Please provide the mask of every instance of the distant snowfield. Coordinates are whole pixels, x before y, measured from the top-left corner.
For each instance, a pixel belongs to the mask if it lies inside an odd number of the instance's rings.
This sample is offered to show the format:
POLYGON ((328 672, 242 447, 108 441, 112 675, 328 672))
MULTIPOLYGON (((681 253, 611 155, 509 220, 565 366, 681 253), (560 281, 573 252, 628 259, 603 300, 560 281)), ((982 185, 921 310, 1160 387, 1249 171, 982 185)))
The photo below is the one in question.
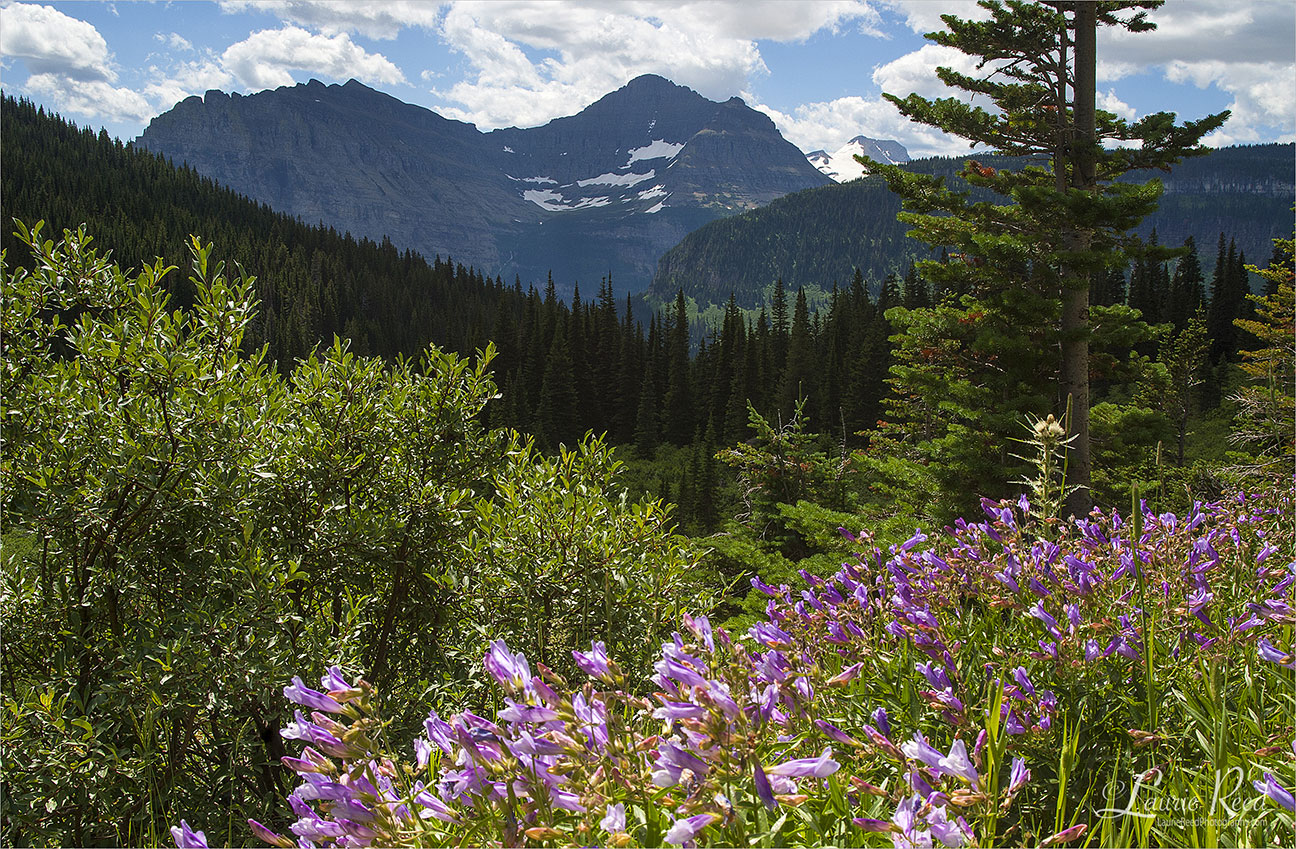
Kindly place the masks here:
POLYGON ((662 140, 653 140, 648 146, 630 149, 628 162, 621 168, 628 168, 637 161, 663 158, 672 159, 683 149, 686 143, 673 143, 662 140))
POLYGON ((554 212, 575 210, 609 205, 612 201, 607 197, 584 198, 574 203, 565 198, 560 192, 547 189, 525 190, 522 195, 524 199, 536 205, 546 211, 554 212))
POLYGON ((629 187, 653 178, 655 174, 655 170, 651 170, 646 174, 629 173, 619 175, 611 173, 606 173, 598 176, 577 181, 577 185, 584 187, 592 185, 625 186, 629 187))

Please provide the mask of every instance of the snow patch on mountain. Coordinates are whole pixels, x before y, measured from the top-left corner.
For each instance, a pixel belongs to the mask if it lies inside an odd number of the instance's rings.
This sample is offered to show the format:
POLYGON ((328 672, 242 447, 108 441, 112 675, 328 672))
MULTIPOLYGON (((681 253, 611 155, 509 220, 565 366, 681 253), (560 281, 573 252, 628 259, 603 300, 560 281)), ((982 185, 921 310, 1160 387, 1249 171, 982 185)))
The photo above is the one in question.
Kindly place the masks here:
POLYGON ((663 184, 657 184, 646 190, 640 191, 637 196, 641 199, 650 199, 654 197, 664 197, 668 194, 663 184))
POLYGON ((611 203, 610 198, 606 197, 583 198, 573 203, 559 192, 548 189, 527 190, 522 193, 523 198, 546 211, 553 212, 566 211, 605 206, 611 203))
POLYGON ((663 158, 672 159, 683 149, 686 143, 673 143, 662 140, 653 140, 649 145, 629 150, 629 161, 622 167, 627 168, 637 161, 663 158))
POLYGON ((646 174, 629 173, 619 175, 611 173, 606 173, 596 177, 578 180, 577 185, 584 187, 592 185, 624 186, 628 187, 653 178, 655 174, 655 170, 651 170, 646 174))
POLYGON ((644 210, 644 214, 651 214, 656 213, 660 211, 664 208, 664 201, 658 203, 646 210, 644 210))
POLYGON ((907 151, 899 142, 892 140, 876 140, 863 136, 857 136, 833 153, 817 150, 807 154, 807 160, 825 175, 837 182, 845 182, 863 176, 864 168, 854 159, 854 155, 864 155, 877 161, 892 164, 900 164, 911 161, 907 151))

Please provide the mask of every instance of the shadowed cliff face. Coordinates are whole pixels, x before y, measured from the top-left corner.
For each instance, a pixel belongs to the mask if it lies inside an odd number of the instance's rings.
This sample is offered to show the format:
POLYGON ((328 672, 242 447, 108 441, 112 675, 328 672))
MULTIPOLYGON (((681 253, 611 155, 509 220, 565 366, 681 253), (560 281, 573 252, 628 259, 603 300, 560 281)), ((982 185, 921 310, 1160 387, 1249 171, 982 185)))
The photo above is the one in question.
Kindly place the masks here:
POLYGON ((509 281, 542 282, 551 269, 562 293, 579 281, 590 291, 610 272, 618 293, 646 288, 659 256, 691 230, 714 219, 760 206, 785 194, 830 182, 775 130, 774 123, 736 98, 718 104, 660 77, 644 75, 574 115, 529 129, 507 128, 486 133, 355 83, 327 86, 317 81, 244 97, 215 91, 187 99, 153 121, 135 144, 164 155, 280 211, 378 241, 387 236, 398 247, 453 259, 509 281))

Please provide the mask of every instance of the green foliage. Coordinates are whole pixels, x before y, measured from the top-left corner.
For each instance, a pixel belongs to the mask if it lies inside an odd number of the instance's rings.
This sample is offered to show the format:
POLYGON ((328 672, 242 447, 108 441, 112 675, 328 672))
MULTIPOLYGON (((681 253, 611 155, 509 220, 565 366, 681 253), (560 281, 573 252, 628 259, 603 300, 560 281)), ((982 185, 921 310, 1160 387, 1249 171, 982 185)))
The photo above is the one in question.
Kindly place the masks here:
POLYGON ((1199 138, 1222 124, 1228 112, 1176 126, 1173 114, 1157 113, 1132 124, 1094 108, 1095 31, 1099 24, 1137 32, 1150 29, 1144 9, 1158 7, 1158 2, 1007 4, 984 0, 988 20, 972 21, 943 14, 946 29, 928 34, 929 39, 975 58, 979 77, 940 67, 936 75, 950 88, 990 100, 993 110, 955 98, 884 95, 908 118, 983 145, 996 154, 1024 157, 1014 168, 968 160, 959 176, 968 186, 993 193, 993 200, 983 200, 941 178, 861 159, 905 201, 899 219, 915 228, 909 234, 929 245, 953 250, 947 261, 925 260, 918 265, 937 291, 954 294, 947 307, 917 309, 942 327, 938 334, 920 333, 892 369, 899 395, 926 395, 920 411, 898 410, 918 460, 953 469, 957 477, 943 486, 937 503, 977 492, 1003 496, 994 469, 1004 467, 991 452, 1012 437, 1009 428, 1033 402, 1035 412, 1066 409, 1073 436, 1071 509, 1084 514, 1092 502, 1090 444, 1090 341, 1103 326, 1090 321, 1089 283, 1126 264, 1137 241, 1126 235, 1155 208, 1163 186, 1157 181, 1141 185, 1120 179, 1136 169, 1166 168, 1186 156, 1203 153, 1199 138))
POLYGON ((1278 479, 1284 486, 1296 460, 1296 448, 1293 444, 1296 422, 1296 308, 1293 284, 1293 239, 1275 240, 1274 256, 1266 269, 1247 267, 1266 281, 1266 295, 1248 295, 1257 310, 1254 319, 1235 319, 1235 325, 1255 338, 1262 347, 1241 351, 1243 369, 1251 383, 1234 394, 1232 399, 1238 406, 1238 425, 1234 439, 1255 453, 1256 460, 1243 472, 1278 479))
POLYGON ((671 513, 658 501, 632 501, 619 486, 619 465, 603 440, 588 440, 551 458, 524 449, 494 481, 493 498, 477 500, 466 550, 469 559, 461 590, 470 601, 464 606, 480 637, 469 657, 479 660, 489 639, 505 639, 512 644, 531 646, 534 658, 563 674, 574 671, 571 652, 599 639, 616 652, 627 670, 639 675, 647 671, 656 646, 675 628, 682 601, 709 610, 712 590, 703 583, 696 552, 671 533, 671 513))
MULTIPOLYGON (((307 656, 361 670, 390 692, 436 701, 485 699, 476 675, 486 642, 497 633, 537 636, 559 666, 563 650, 596 634, 634 658, 662 634, 680 596, 707 605, 690 550, 672 533, 661 505, 636 503, 619 493, 609 451, 598 441, 544 460, 513 431, 487 429, 482 414, 495 395, 489 346, 472 361, 430 347, 419 360, 360 357, 340 340, 304 359, 287 378, 269 366, 265 346, 248 355, 244 335, 256 320, 254 278, 227 274, 210 246, 192 238, 191 308, 176 309, 161 262, 127 275, 80 232, 48 241, 39 225, 18 235, 34 261, 31 269, 0 268, 3 291, 2 547, 3 685, 6 840, 34 845, 159 843, 178 810, 198 812, 221 844, 244 841, 246 817, 287 788, 279 689, 307 656)), ((393 716, 396 734, 409 733, 424 717, 413 713, 393 716)))

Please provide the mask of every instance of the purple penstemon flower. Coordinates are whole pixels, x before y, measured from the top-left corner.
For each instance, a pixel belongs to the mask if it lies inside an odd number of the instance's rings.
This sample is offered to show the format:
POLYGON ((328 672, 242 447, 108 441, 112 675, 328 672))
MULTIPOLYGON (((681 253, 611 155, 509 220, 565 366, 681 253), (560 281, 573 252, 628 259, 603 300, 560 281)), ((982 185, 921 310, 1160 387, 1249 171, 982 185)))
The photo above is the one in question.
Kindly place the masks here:
POLYGON ((927 815, 926 820, 932 836, 939 840, 944 847, 962 847, 967 843, 970 836, 961 824, 949 821, 947 814, 947 805, 934 806, 927 815))
POLYGON ((294 790, 294 794, 305 800, 316 800, 321 799, 333 802, 347 800, 353 798, 355 794, 351 787, 318 774, 305 773, 299 774, 304 782, 294 790))
POLYGON ((872 714, 872 718, 876 724, 881 733, 885 735, 889 735, 891 731, 888 714, 884 707, 878 707, 872 714))
POLYGON ((663 657, 656 663, 655 670, 662 678, 675 680, 686 687, 706 687, 708 682, 704 676, 705 670, 705 664, 681 652, 672 657, 664 648, 663 657), (697 663, 689 663, 688 660, 693 660, 697 663))
POLYGON ((573 650, 572 655, 579 668, 590 676, 611 683, 615 680, 606 650, 605 644, 601 641, 592 641, 590 652, 586 653, 573 650))
POLYGON ((940 751, 931 746, 921 732, 915 732, 913 740, 901 744, 900 748, 906 756, 913 760, 921 762, 940 773, 940 761, 943 756, 940 751))
POLYGON ((1031 772, 1026 766, 1023 758, 1018 757, 1013 759, 1010 776, 1010 782, 1007 791, 1007 795, 1011 797, 1019 791, 1031 777, 1031 772))
POLYGON ((1274 645, 1266 638, 1259 641, 1257 645, 1258 655, 1261 659, 1283 666, 1284 668, 1296 670, 1296 659, 1291 655, 1284 653, 1274 645))
POLYGON ((416 792, 413 798, 414 804, 422 808, 418 813, 419 818, 424 819, 431 817, 454 825, 458 820, 453 811, 446 803, 432 792, 423 788, 420 782, 416 787, 416 792))
POLYGON ((516 702, 510 698, 505 697, 506 707, 497 713, 498 718, 510 724, 537 723, 549 722, 559 718, 559 713, 547 707, 530 705, 516 702))
POLYGON ((305 719, 300 710, 296 710, 294 714, 294 721, 286 727, 280 730, 280 736, 285 739, 296 739, 312 744, 325 754, 334 757, 350 757, 353 753, 352 748, 346 745, 337 737, 318 724, 305 719))
POLYGON ((247 822, 249 827, 258 838, 271 845, 279 847, 283 849, 290 849, 296 845, 295 841, 274 832, 256 820, 248 818, 247 822))
POLYGON ((940 771, 945 774, 954 775, 969 782, 974 788, 978 786, 979 778, 978 773, 969 758, 963 740, 959 739, 953 743, 949 755, 939 759, 938 764, 940 771))
POLYGON ((952 683, 942 667, 932 662, 916 663, 916 669, 921 672, 930 684, 935 688, 943 690, 952 688, 952 683))
POLYGON ((185 820, 181 820, 180 826, 171 826, 170 831, 178 849, 208 849, 208 844, 204 832, 192 830, 185 820))
POLYGON ((734 719, 741 713, 741 709, 732 697, 726 683, 708 680, 705 690, 697 693, 696 697, 703 701, 708 701, 719 708, 726 718, 730 720, 734 719))
POLYGON ((928 536, 920 530, 916 529, 914 534, 907 540, 899 546, 899 551, 906 552, 912 549, 918 545, 928 540, 928 536))
POLYGON ((868 738, 885 753, 889 755, 898 761, 903 761, 904 755, 887 736, 872 726, 865 723, 862 727, 862 729, 868 738))
POLYGON ((816 719, 815 724, 826 736, 835 741, 843 744, 849 746, 857 747, 863 745, 858 741, 851 737, 839 728, 826 720, 816 719))
POLYGON ((1019 666, 1013 670, 1013 675, 1014 679, 1022 689, 1032 697, 1035 695, 1035 689, 1033 684, 1030 680, 1024 667, 1019 666))
POLYGON ((300 837, 313 842, 321 842, 343 836, 343 831, 337 823, 321 818, 304 800, 295 793, 288 796, 290 806, 299 819, 289 827, 292 832, 300 837))
POLYGON ((784 648, 793 646, 792 637, 780 628, 769 622, 759 622, 748 631, 752 638, 757 642, 771 648, 784 648))
POLYGON ((600 826, 606 833, 613 834, 626 831, 626 819, 624 803, 618 803, 607 808, 606 815, 600 820, 600 826))
POLYGON ((757 763, 754 767, 753 777, 756 794, 769 811, 773 811, 779 806, 769 780, 761 765, 757 763))
POLYGON ((1061 639, 1063 635, 1055 618, 1045 610, 1041 602, 1036 602, 1033 606, 1028 609, 1028 613, 1042 622, 1055 639, 1061 639))
POLYGON ((714 653, 715 649, 712 628, 708 618, 703 614, 695 617, 687 613, 683 613, 683 623, 694 635, 700 639, 709 652, 714 653))
POLYGON ((512 654, 503 640, 495 640, 490 644, 490 648, 484 659, 485 670, 507 691, 512 692, 526 689, 532 677, 530 666, 523 653, 512 654))
POLYGON ((682 819, 677 820, 665 834, 664 840, 673 845, 684 845, 692 842, 698 833, 721 817, 716 814, 705 813, 682 819))
POLYGON ((840 764, 832 759, 832 748, 825 748, 818 758, 804 758, 791 760, 770 767, 765 770, 768 775, 777 775, 789 777, 812 777, 824 778, 834 773, 840 768, 840 764))
POLYGON ((683 719, 703 719, 709 714, 705 707, 688 702, 674 702, 667 700, 663 695, 658 694, 657 698, 661 701, 663 706, 654 710, 654 717, 671 722, 683 719))
POLYGON ((993 573, 993 577, 997 579, 1015 593, 1020 592, 1020 588, 1018 583, 1013 576, 1011 576, 1005 571, 993 573))
POLYGON ((683 772, 686 768, 699 776, 705 775, 710 769, 709 765, 672 741, 663 741, 659 746, 652 776, 653 783, 659 787, 669 787, 677 785, 683 772))
POLYGON ((332 713, 340 713, 345 712, 343 706, 333 698, 321 692, 305 686, 300 676, 293 676, 291 685, 284 687, 282 692, 285 698, 295 703, 311 709, 332 713))

